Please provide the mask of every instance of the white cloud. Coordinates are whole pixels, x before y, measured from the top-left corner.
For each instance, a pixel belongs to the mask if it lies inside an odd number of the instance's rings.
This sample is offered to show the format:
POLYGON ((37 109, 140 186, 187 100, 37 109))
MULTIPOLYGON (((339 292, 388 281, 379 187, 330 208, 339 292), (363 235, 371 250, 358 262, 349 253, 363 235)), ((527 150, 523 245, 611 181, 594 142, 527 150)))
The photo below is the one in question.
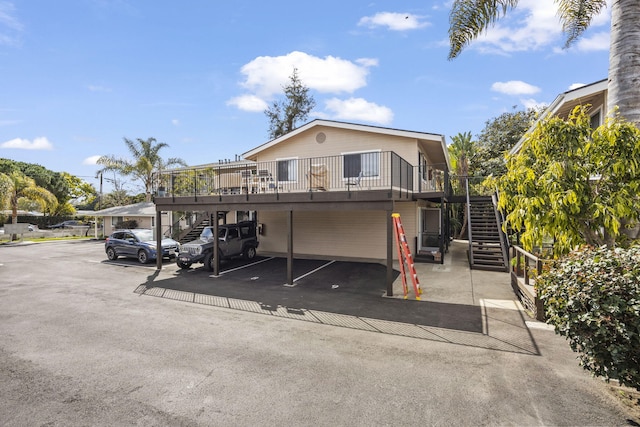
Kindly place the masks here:
POLYGON ((350 93, 366 85, 366 78, 369 73, 369 68, 377 64, 376 60, 367 58, 359 59, 354 62, 336 57, 330 56, 322 58, 309 55, 303 52, 295 51, 286 55, 277 57, 265 56, 258 57, 241 67, 241 73, 245 75, 245 79, 241 85, 262 99, 268 99, 272 96, 282 92, 282 88, 287 85, 294 68, 298 70, 298 75, 303 84, 310 89, 326 93, 350 93))
POLYGON ((0 144, 0 148, 11 148, 15 149, 36 150, 52 150, 53 146, 49 140, 45 137, 38 137, 31 141, 26 139, 18 138, 13 139, 0 144))
POLYGON ((547 104, 542 102, 537 101, 534 99, 528 98, 530 99, 520 99, 520 101, 525 108, 527 109, 531 108, 535 109, 539 109, 547 106, 547 104))
POLYGON ((430 25, 430 23, 423 20, 425 17, 408 13, 380 12, 374 15, 361 18, 358 23, 358 26, 365 26, 369 28, 384 27, 393 31, 403 31, 419 29, 430 25))
MULTIPOLYGON (((506 53, 537 50, 550 46, 564 45, 565 39, 562 33, 562 25, 557 14, 558 6, 554 0, 520 0, 517 9, 509 10, 507 14, 497 22, 495 26, 491 27, 475 41, 471 45, 484 53, 506 53)), ((607 25, 609 21, 609 12, 606 7, 592 22, 590 27, 595 28, 602 25, 607 25)), ((591 44, 587 40, 587 45, 593 44, 601 45, 601 36, 595 35, 591 44)))
POLYGON ((0 1, 0 45, 15 46, 19 44, 19 36, 23 29, 22 23, 15 17, 15 8, 12 2, 5 1, 0 1))
POLYGON ((332 118, 342 120, 358 120, 385 125, 391 123, 394 117, 392 110, 387 107, 378 105, 361 98, 353 98, 342 100, 333 97, 325 102, 326 110, 331 113, 332 118))
POLYGON ((575 44, 575 48, 580 51, 586 52, 595 51, 607 51, 610 47, 610 32, 599 32, 594 34, 589 37, 583 37, 577 40, 575 44))
POLYGON ((584 86, 586 85, 583 83, 574 83, 569 86, 569 90, 573 90, 584 86))
POLYGON ((263 112, 268 106, 267 102, 260 98, 254 95, 243 95, 241 96, 235 97, 227 101, 227 105, 235 106, 237 108, 244 111, 253 112, 263 112))
POLYGON ((538 93, 540 90, 540 88, 521 81, 510 81, 506 82, 496 82, 492 84, 491 90, 509 95, 528 95, 538 93))
POLYGON ((177 119, 172 119, 171 121, 172 125, 177 126, 179 126, 180 125, 180 121, 177 119))
POLYGON ((84 165, 95 165, 97 164, 97 160, 102 156, 99 155, 93 155, 95 156, 91 156, 84 159, 82 163, 84 165))

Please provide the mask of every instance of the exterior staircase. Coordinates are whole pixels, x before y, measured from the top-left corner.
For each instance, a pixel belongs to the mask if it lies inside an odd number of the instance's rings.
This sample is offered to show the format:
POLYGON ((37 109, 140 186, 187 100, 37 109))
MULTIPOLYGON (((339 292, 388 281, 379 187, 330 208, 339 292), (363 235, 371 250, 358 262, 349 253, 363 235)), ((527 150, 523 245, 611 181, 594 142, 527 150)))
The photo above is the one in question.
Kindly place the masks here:
POLYGON ((469 199, 468 205, 469 213, 468 231, 469 239, 469 255, 470 267, 473 269, 478 269, 509 272, 509 267, 508 254, 506 246, 506 239, 499 223, 499 214, 495 206, 493 199, 490 197, 478 197, 469 199))
POLYGON ((182 234, 179 236, 178 241, 182 244, 197 240, 204 228, 210 225, 209 214, 204 215, 200 216, 199 220, 195 222, 191 228, 184 230, 182 234))
MULTIPOLYGON (((212 224, 210 220, 210 216, 208 212, 202 212, 198 213, 196 219, 194 223, 190 228, 186 229, 181 232, 176 240, 182 244, 190 242, 198 239, 202 232, 204 228, 212 224)), ((228 212, 219 212, 219 218, 224 218, 228 212)))

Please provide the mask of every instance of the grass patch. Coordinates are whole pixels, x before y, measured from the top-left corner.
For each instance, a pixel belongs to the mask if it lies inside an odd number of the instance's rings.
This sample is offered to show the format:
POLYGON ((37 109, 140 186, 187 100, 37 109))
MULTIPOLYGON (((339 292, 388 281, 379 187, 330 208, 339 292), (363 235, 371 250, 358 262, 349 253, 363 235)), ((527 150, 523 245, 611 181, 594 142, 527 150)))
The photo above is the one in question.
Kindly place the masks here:
MULTIPOLYGON (((22 241, 27 242, 39 243, 43 242, 60 241, 66 241, 71 240, 75 241, 86 240, 95 240, 94 236, 67 236, 63 237, 28 237, 23 239, 22 241)), ((20 240, 12 241, 8 238, 6 239, 0 239, 0 245, 5 244, 10 244, 20 242, 20 240)))

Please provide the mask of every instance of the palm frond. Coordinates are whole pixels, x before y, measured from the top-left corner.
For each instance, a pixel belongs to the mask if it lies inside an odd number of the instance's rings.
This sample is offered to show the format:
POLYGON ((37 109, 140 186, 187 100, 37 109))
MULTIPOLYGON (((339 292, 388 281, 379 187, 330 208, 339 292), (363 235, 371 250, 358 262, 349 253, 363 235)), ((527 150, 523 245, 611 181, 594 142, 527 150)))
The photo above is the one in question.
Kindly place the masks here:
POLYGON ((472 41, 494 24, 500 18, 506 14, 508 10, 516 7, 519 0, 455 0, 450 13, 450 26, 449 30, 450 50, 448 59, 453 59, 472 41))
POLYGON ((606 0, 554 0, 558 5, 558 12, 563 28, 563 32, 566 36, 565 48, 569 47, 589 26, 594 19, 606 5, 606 0))

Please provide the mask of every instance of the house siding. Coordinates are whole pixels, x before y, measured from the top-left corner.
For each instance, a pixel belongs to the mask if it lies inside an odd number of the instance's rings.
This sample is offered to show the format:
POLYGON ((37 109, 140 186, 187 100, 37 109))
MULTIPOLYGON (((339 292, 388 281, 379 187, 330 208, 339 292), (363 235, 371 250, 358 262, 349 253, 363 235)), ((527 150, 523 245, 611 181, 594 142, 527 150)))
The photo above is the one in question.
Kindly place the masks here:
MULTIPOLYGON (((374 261, 382 261, 386 259, 387 251, 387 220, 385 211, 301 211, 293 213, 293 237, 294 255, 304 257, 317 257, 331 259, 348 259, 374 261)), ((287 252, 287 212, 265 211, 258 214, 258 222, 264 225, 264 234, 260 236, 259 253, 283 254, 287 252)), ((417 227, 417 207, 414 202, 397 203, 395 211, 400 214, 407 239, 412 251, 415 251, 415 238, 417 227)), ((397 251, 393 249, 394 259, 397 259, 397 251)))
POLYGON ((323 126, 319 126, 295 136, 283 143, 270 147, 259 153, 255 160, 259 162, 274 161, 279 159, 336 156, 348 152, 373 151, 393 151, 413 165, 417 164, 418 156, 417 140, 409 138, 343 129, 336 129, 323 126), (326 137, 323 143, 316 142, 316 135, 322 131, 326 137))
MULTIPOLYGON (((135 220, 138 224, 138 228, 146 228, 153 229, 152 224, 152 218, 146 217, 124 216, 123 218, 125 221, 130 220, 135 220)), ((111 221, 112 223, 112 217, 107 215, 104 219, 104 230, 105 236, 109 235, 118 228, 112 226, 111 221)))

